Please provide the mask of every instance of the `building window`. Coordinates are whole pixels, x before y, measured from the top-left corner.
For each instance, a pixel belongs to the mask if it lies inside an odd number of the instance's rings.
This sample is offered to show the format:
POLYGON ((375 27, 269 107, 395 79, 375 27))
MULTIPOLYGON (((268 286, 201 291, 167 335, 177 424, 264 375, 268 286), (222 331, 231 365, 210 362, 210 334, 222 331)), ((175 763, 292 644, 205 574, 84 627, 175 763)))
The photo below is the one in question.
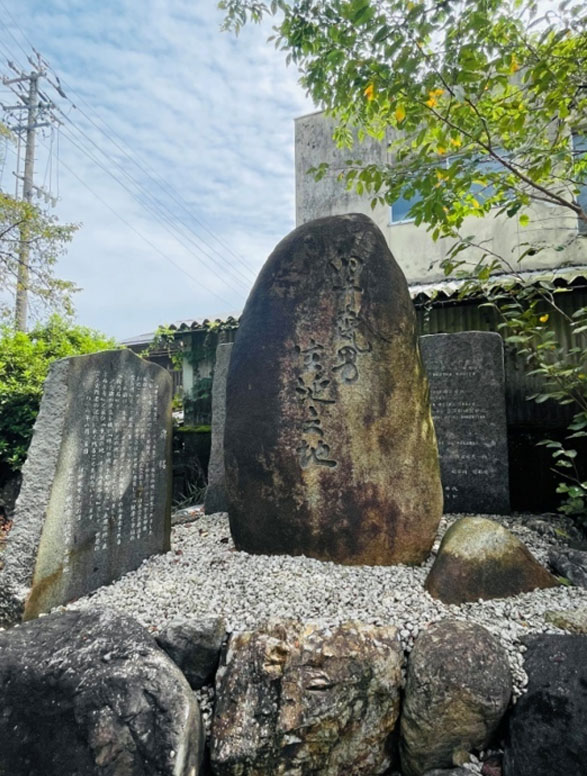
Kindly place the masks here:
MULTIPOLYGON (((414 218, 408 215, 410 208, 422 198, 417 192, 413 197, 407 198, 401 197, 390 206, 390 224, 413 222, 414 218)), ((491 184, 473 183, 470 187, 469 191, 479 202, 483 202, 493 196, 495 192, 494 188, 491 184)), ((481 157, 477 164, 479 170, 483 173, 503 171, 504 167, 500 162, 492 157, 481 157)), ((446 157, 439 166, 446 168, 450 166, 455 157, 446 157)), ((501 149, 497 149, 497 153, 500 153, 501 149)), ((585 150, 587 150, 587 138, 586 141, 586 146, 585 150)))
POLYGON ((410 198, 401 197, 390 206, 390 224, 411 222, 415 219, 409 216, 408 213, 413 204, 420 200, 419 195, 415 195, 410 198))
MULTIPOLYGON (((495 193, 495 189, 493 185, 489 184, 473 183, 470 188, 470 192, 481 203, 492 197, 495 193)), ((488 156, 480 159, 477 163, 478 170, 483 174, 495 172, 502 172, 506 169, 500 162, 492 157, 488 156)), ((503 149, 497 149, 496 153, 501 154, 503 149)))

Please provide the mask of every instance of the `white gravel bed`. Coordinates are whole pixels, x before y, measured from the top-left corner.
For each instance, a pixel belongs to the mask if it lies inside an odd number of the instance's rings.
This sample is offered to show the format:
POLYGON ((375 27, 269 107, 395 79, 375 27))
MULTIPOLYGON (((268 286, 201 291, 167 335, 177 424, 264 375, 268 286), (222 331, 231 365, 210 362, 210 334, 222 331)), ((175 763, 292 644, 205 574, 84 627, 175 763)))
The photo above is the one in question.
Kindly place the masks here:
MULTIPOLYGON (((229 631, 249 630, 271 618, 291 618, 328 625, 354 620, 381 625, 397 625, 404 650, 409 651, 420 629, 427 624, 449 617, 476 622, 498 636, 507 649, 514 678, 516 698, 528 681, 522 668, 523 646, 519 640, 530 633, 561 633, 542 617, 547 609, 564 610, 587 604, 587 589, 565 586, 532 592, 505 599, 497 599, 459 605, 446 605, 430 596, 424 589, 423 584, 444 531, 458 516, 443 517, 433 555, 420 567, 396 566, 344 566, 305 557, 251 555, 234 549, 226 513, 199 517, 194 523, 175 526, 172 531, 172 550, 164 555, 154 556, 116 582, 70 604, 66 608, 81 609, 101 605, 113 607, 135 618, 152 632, 160 630, 176 617, 197 618, 224 616, 229 631)), ((558 542, 553 529, 542 535, 528 527, 533 518, 528 516, 508 517, 492 516, 519 536, 539 561, 545 562, 549 549, 558 542)), ((555 517, 550 525, 558 525, 555 517)))

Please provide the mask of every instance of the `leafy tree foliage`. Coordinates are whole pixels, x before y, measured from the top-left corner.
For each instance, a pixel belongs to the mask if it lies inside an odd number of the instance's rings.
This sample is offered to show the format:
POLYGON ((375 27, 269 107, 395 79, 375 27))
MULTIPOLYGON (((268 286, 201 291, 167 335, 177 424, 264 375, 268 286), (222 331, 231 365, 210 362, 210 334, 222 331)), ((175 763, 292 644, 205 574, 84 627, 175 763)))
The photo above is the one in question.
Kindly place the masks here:
MULTIPOLYGON (((78 227, 72 224, 60 225, 57 219, 45 213, 36 205, 17 199, 0 190, 0 287, 3 292, 0 298, 0 318, 8 319, 13 316, 18 273, 20 249, 24 240, 28 250, 29 281, 27 287, 30 305, 33 312, 49 309, 72 314, 71 294, 77 290, 73 283, 55 278, 53 269, 58 257, 63 253, 78 227)), ((10 136, 8 130, 0 123, 0 135, 10 136)))
POLYGON ((383 0, 276 1, 269 6, 255 0, 225 0, 219 5, 226 10, 226 25, 238 30, 248 18, 258 22, 264 13, 282 14, 275 35, 276 44, 300 70, 301 80, 316 103, 329 110, 339 121, 334 140, 351 148, 357 127, 359 139, 369 135, 388 144, 393 158, 389 164, 350 164, 341 176, 360 191, 374 194, 373 201, 392 203, 400 196, 421 195, 411 212, 417 223, 426 223, 437 235, 456 235, 466 215, 481 216, 498 205, 511 217, 534 199, 563 207, 587 223, 587 215, 576 201, 577 186, 587 180, 586 154, 574 154, 570 135, 584 132, 587 101, 587 9, 584 4, 563 3, 538 17, 538 8, 547 4, 517 0, 466 0, 462 2, 383 0))
POLYGON ((116 347, 115 341, 98 332, 85 327, 73 325, 54 314, 46 324, 37 326, 29 333, 19 332, 6 325, 0 327, 0 482, 20 469, 25 459, 43 391, 43 385, 51 363, 58 358, 89 353, 116 347))
MULTIPOLYGON (((468 279, 462 293, 480 295, 499 312, 504 335, 526 360, 529 370, 543 377, 544 390, 534 398, 539 402, 551 398, 572 405, 576 413, 569 431, 570 438, 587 437, 587 308, 566 316, 557 301, 561 290, 551 282, 526 283, 518 274, 527 253, 536 253, 536 245, 521 244, 511 256, 498 255, 465 231, 471 228, 471 219, 493 215, 516 219, 522 229, 530 223, 533 203, 545 203, 570 216, 572 225, 561 245, 551 246, 564 253, 587 227, 587 213, 579 197, 587 178, 587 3, 568 0, 559 3, 529 0, 290 0, 222 0, 226 28, 237 31, 245 24, 271 14, 276 20, 274 43, 296 67, 312 99, 338 120, 333 140, 349 149, 368 136, 382 143, 388 149, 390 162, 362 163, 359 151, 350 151, 346 166, 335 172, 343 184, 370 198, 372 205, 394 203, 400 196, 413 201, 409 216, 429 229, 433 238, 453 238, 444 267, 444 273, 468 279), (513 273, 512 287, 492 292, 486 281, 496 271, 513 273), (549 322, 557 316, 565 316, 570 344, 559 342, 549 322)), ((558 468, 564 476, 559 490, 568 496, 566 509, 587 512, 587 480, 576 466, 576 450, 551 442, 558 468)), ((318 178, 333 172, 322 163, 313 171, 318 178)))

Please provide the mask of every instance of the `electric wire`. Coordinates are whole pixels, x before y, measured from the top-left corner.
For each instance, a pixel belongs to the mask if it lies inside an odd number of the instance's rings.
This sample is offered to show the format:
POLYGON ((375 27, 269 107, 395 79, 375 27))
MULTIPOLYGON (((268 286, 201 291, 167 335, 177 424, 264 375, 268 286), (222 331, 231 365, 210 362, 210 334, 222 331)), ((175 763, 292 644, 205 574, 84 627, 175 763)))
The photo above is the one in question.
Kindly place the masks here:
MULTIPOLYGON (((123 139, 99 117, 99 119, 108 131, 101 129, 80 107, 73 105, 76 109, 102 133, 114 145, 157 185, 165 187, 175 202, 202 228, 209 234, 244 267, 253 280, 255 275, 245 261, 227 245, 199 219, 192 212, 167 183, 161 179, 153 169, 145 162, 138 162, 132 153, 126 150, 111 138, 112 133, 124 143, 123 139), (149 168, 153 174, 149 173, 149 168)), ((4 3, 0 0, 0 6, 5 12, 15 28, 19 32, 26 43, 36 52, 35 48, 4 3)), ((15 37, 11 30, 7 28, 10 35, 28 60, 27 52, 15 37)), ((70 92, 75 93, 69 84, 65 80, 60 79, 70 92)), ((207 244, 210 249, 217 251, 213 247, 207 244)), ((76 99, 81 98, 77 94, 76 99)), ((81 99, 88 105, 87 101, 81 99)), ((197 237, 204 242, 200 236, 197 237)))
MULTIPOLYGON (((144 199, 142 200, 134 193, 117 178, 111 171, 106 168, 94 157, 86 150, 74 141, 72 137, 68 138, 76 147, 96 164, 105 172, 109 174, 120 185, 144 208, 154 216, 160 222, 164 221, 172 226, 171 234, 182 246, 190 251, 190 255, 194 255, 192 251, 181 239, 179 239, 175 231, 178 227, 167 217, 166 219, 162 219, 159 213, 150 206, 145 203, 144 199)), ((120 220, 121 220, 147 243, 157 251, 157 253, 195 282, 201 287, 203 285, 201 281, 197 280, 178 264, 158 248, 150 240, 115 211, 92 189, 73 172, 69 166, 65 164, 61 158, 60 149, 58 149, 59 161, 61 165, 62 163, 67 170, 79 181, 100 201, 112 212, 114 212, 120 220)), ((59 109, 64 118, 68 119, 73 128, 83 135, 105 156, 106 156, 105 152, 84 133, 64 112, 59 109)), ((121 167, 118 166, 121 171, 128 177, 131 179, 135 186, 137 186, 140 190, 140 184, 121 167)), ((239 294, 243 292, 241 291, 233 285, 225 278, 223 278, 223 282, 239 294)), ((148 191, 146 196, 154 201, 157 207, 161 207, 162 203, 157 200, 148 191)), ((206 286, 207 289, 222 301, 226 303, 226 299, 210 288, 206 286)), ((14 57, 11 51, 8 48, 8 55, 10 60, 19 64, 18 58, 14 57)), ((125 152, 123 148, 119 149, 141 169, 140 164, 132 159, 129 154, 125 152)), ((26 56, 26 52, 16 39, 14 35, 10 33, 13 39, 26 56)), ((194 242, 193 238, 188 236, 188 238, 199 251, 202 252, 202 248, 194 242)), ((249 279, 243 277, 247 284, 242 283, 243 287, 248 288, 249 286, 249 279)), ((205 254, 211 259, 214 265, 216 263, 215 259, 208 254, 205 254)), ((4 50, 6 56, 6 50, 2 44, 0 44, 0 50, 4 50)), ((6 8, 0 0, 0 5, 6 12, 6 8)), ((96 126, 106 137, 106 133, 96 125, 96 126)), ((180 226, 185 230, 186 227, 179 221, 180 226)), ((212 271, 216 272, 217 267, 213 266, 212 271)), ((35 50, 30 41, 27 40, 31 46, 32 49, 35 50)), ((195 255, 196 260, 201 261, 199 257, 195 255)), ((26 36, 18 29, 26 40, 26 36)), ((89 121, 91 118, 84 113, 89 121)), ((249 269, 245 263, 245 267, 250 273, 249 269)), ((67 136, 65 132, 63 136, 67 136)), ((189 215, 193 217, 193 213, 189 215)), ((214 237, 216 236, 212 233, 211 233, 214 237)), ((17 180, 17 186, 18 184, 18 178, 17 180)), ((74 108, 76 107, 72 104, 74 108)), ((92 123, 96 123, 92 121, 92 123)), ((61 132, 59 134, 60 137, 61 132)))
MULTIPOLYGON (((103 156, 109 166, 115 166, 122 175, 129 180, 131 185, 136 187, 140 195, 146 197, 157 210, 165 211, 165 219, 172 227, 181 229, 186 238, 193 244, 195 248, 208 257, 213 263, 217 264, 217 259, 201 246, 196 240, 203 242, 207 247, 211 247, 196 234, 174 214, 167 205, 142 184, 121 165, 113 161, 100 146, 69 118, 67 126, 73 128, 103 156)), ((251 281, 237 268, 222 255, 218 254, 219 258, 223 263, 228 271, 235 275, 235 280, 248 289, 251 281)), ((68 139, 68 134, 64 130, 64 137, 68 139)), ((118 179, 106 170, 118 183, 118 179)))
POLYGON ((155 251, 165 260, 174 266, 181 272, 194 282, 198 289, 204 288, 225 304, 230 306, 230 302, 216 291, 199 279, 195 277, 173 259, 164 252, 132 224, 113 208, 90 186, 81 178, 62 160, 61 162, 66 170, 112 213, 133 232, 139 237, 155 251))
MULTIPOLYGON (((103 129, 84 111, 75 103, 74 108, 82 115, 117 148, 155 184, 165 189, 174 201, 184 212, 217 241, 220 246, 234 257, 254 279, 254 274, 245 260, 212 231, 192 212, 187 204, 157 172, 145 161, 137 160, 136 155, 128 147, 124 148, 125 142, 97 113, 96 115, 99 120, 107 129, 103 129), (120 140, 123 145, 113 139, 112 135, 120 140)), ((76 94, 65 80, 62 80, 70 93, 76 94)), ((87 105, 87 101, 78 94, 75 99, 80 99, 87 105)))
MULTIPOLYGON (((27 39, 25 34, 19 26, 11 12, 7 9, 2 0, 0 0, 0 6, 13 25, 20 33, 28 44, 34 51, 34 47, 31 42, 27 39)), ((28 61, 28 54, 21 44, 15 36, 9 26, 5 24, 4 28, 23 53, 26 61, 28 61)))
MULTIPOLYGON (((80 151, 85 155, 104 172, 112 178, 136 200, 134 192, 108 168, 104 165, 89 151, 80 146, 73 137, 62 128, 62 135, 66 139, 80 151)), ((139 201, 139 204, 160 223, 164 226, 177 241, 193 255, 192 249, 174 232, 173 228, 169 229, 165 224, 166 218, 161 216, 153 206, 148 203, 139 201)), ((241 294, 242 290, 238 287, 232 284, 231 279, 223 278, 223 282, 231 288, 234 292, 241 294)), ((194 258, 204 264, 215 273, 217 269, 213 262, 211 267, 209 262, 204 260, 198 256, 194 256, 194 258)), ((167 222, 174 226, 167 218, 167 222)))

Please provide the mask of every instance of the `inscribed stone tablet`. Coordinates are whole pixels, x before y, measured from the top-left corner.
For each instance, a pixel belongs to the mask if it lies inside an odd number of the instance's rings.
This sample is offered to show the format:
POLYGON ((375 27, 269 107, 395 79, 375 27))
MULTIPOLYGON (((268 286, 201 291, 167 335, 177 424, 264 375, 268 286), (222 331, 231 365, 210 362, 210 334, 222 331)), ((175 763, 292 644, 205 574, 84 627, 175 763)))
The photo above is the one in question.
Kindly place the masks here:
POLYGON ((228 343, 217 346, 212 389, 212 413, 211 450, 208 468, 208 484, 205 499, 205 513, 209 514, 228 510, 225 486, 224 445, 225 418, 226 414, 226 385, 227 375, 233 343, 228 343))
POLYGON ((171 378, 165 369, 145 361, 126 349, 68 358, 54 362, 49 373, 28 456, 23 471, 23 483, 4 555, 4 568, 0 573, 0 623, 27 619, 87 593, 138 567, 150 555, 170 549, 170 524, 171 378))
POLYGON ((497 333, 469 331, 449 334, 424 335, 420 339, 422 355, 430 383, 432 411, 438 442, 446 513, 471 513, 508 514, 510 510, 509 493, 507 433, 505 402, 503 345, 501 337, 497 333))
POLYGON ((346 564, 422 563, 431 549, 442 511, 442 495, 436 442, 429 407, 428 384, 419 354, 415 314, 405 278, 387 246, 383 234, 367 216, 352 214, 317 220, 301 226, 281 241, 265 264, 247 301, 233 348, 228 375, 225 444, 226 481, 231 531, 237 548, 256 553, 302 554, 346 564))

